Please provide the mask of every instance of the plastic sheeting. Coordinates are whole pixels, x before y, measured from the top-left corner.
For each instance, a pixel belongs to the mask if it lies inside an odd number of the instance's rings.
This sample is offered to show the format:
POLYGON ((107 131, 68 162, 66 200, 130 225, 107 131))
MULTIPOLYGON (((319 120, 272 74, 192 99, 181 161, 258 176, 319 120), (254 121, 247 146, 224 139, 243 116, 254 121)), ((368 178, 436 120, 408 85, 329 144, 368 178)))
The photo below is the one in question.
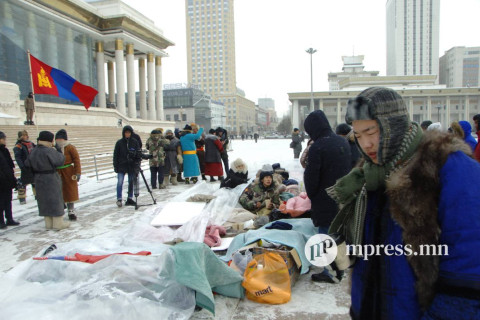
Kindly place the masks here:
POLYGON ((27 260, 8 272, 0 280, 1 284, 0 299, 2 306, 0 318, 5 319, 161 319, 188 319, 193 313, 195 305, 195 292, 175 281, 173 255, 167 246, 154 241, 159 237, 157 230, 140 220, 134 226, 118 232, 92 239, 71 241, 67 244, 56 244, 58 248, 48 254, 52 256, 71 256, 76 253, 89 254, 103 254, 127 251, 133 252, 144 250, 152 252, 151 256, 114 255, 94 264, 67 261, 51 260, 39 261, 27 260))
MULTIPOLYGON (((237 206, 239 198, 248 184, 242 184, 233 189, 219 188, 218 184, 209 184, 201 182, 171 199, 171 202, 183 202, 192 196, 199 194, 203 194, 214 195, 216 198, 209 202, 203 210, 201 214, 195 217, 176 230, 166 227, 159 228, 164 235, 165 241, 173 241, 176 239, 180 239, 191 242, 203 242, 206 228, 209 225, 221 225, 227 221, 235 207, 237 206)), ((161 206, 149 209, 153 215, 159 214, 162 209, 161 206)))

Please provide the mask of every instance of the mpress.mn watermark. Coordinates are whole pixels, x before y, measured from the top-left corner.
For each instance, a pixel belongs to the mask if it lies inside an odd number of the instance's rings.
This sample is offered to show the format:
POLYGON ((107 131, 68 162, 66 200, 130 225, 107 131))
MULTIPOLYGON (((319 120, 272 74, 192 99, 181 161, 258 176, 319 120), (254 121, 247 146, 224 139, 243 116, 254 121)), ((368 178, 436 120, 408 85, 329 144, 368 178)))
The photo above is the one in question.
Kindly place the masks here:
POLYGON ((370 244, 364 245, 346 245, 345 242, 337 244, 333 238, 325 234, 318 234, 309 238, 305 246, 305 254, 309 262, 315 266, 324 267, 330 265, 337 258, 337 254, 342 255, 361 258, 366 261, 372 256, 449 256, 448 245, 437 245, 425 244, 419 246, 418 251, 414 251, 411 244, 402 245, 400 244, 395 245, 391 244, 383 245, 385 244, 374 245, 370 244))

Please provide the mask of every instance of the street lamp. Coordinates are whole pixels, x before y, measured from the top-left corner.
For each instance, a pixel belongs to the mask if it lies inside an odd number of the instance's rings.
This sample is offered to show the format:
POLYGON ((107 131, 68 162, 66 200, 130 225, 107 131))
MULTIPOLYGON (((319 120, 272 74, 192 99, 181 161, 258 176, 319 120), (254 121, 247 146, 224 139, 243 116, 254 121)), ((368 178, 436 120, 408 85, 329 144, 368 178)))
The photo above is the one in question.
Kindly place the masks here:
POLYGON ((438 122, 442 122, 440 120, 440 109, 443 107, 441 106, 443 105, 439 104, 436 106, 437 110, 437 114, 438 122))
POLYGON ((310 48, 305 51, 309 54, 310 54, 311 73, 311 96, 310 107, 310 111, 313 111, 314 107, 313 96, 313 60, 312 58, 314 53, 318 51, 317 50, 312 48, 310 48))

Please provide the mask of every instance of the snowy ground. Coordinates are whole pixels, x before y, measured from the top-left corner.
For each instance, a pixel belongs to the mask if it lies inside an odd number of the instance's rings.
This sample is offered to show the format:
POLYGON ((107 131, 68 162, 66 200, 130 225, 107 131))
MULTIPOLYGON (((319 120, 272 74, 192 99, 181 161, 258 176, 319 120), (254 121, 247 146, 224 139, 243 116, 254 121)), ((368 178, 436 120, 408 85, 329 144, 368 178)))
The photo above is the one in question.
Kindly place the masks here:
MULTIPOLYGON (((114 232, 130 232, 133 225, 137 226, 139 221, 147 224, 153 217, 153 206, 145 206, 135 211, 133 207, 116 208, 115 178, 98 182, 94 179, 82 179, 80 183, 80 200, 76 205, 78 221, 73 223, 69 229, 58 231, 45 231, 43 218, 39 217, 36 205, 29 187, 26 205, 20 206, 16 199, 13 203, 13 217, 22 224, 0 231, 0 288, 3 281, 26 265, 32 263, 31 257, 38 255, 50 245, 54 243, 58 246, 68 247, 70 243, 77 244, 81 241, 100 239, 114 232)), ((311 283, 309 274, 301 276, 293 290, 292 299, 289 303, 277 306, 257 304, 249 301, 216 296, 216 319, 299 319, 316 318, 343 319, 348 317, 349 298, 347 280, 337 285, 311 283)), ((289 148, 290 140, 281 139, 277 140, 258 140, 258 144, 251 140, 236 140, 232 141, 233 151, 229 152, 230 162, 241 157, 248 165, 250 178, 265 164, 279 163, 290 172, 290 177, 301 181, 303 172, 298 160, 293 160, 293 150, 289 148)), ((167 190, 153 190, 159 208, 163 207, 168 200, 193 186, 192 185, 169 186, 167 190)), ((139 204, 151 204, 152 200, 142 182, 139 204)), ((204 310, 194 314, 193 318, 200 319, 213 318, 210 313, 204 310)), ((149 182, 149 170, 144 174, 149 182)), ((303 189, 303 183, 299 184, 303 189)))

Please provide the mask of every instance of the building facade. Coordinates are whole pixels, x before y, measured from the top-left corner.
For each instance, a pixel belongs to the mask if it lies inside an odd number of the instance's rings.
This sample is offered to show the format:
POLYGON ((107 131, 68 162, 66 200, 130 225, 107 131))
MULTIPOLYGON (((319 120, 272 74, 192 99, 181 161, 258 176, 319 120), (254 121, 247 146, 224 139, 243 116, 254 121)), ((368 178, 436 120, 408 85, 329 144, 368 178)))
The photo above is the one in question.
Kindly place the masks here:
MULTIPOLYGON (((162 58, 167 56, 165 49, 174 43, 163 36, 163 32, 155 26, 154 22, 119 0, 93 1, 89 2, 62 0, 1 0, 0 8, 0 80, 16 83, 20 88, 22 101, 31 89, 27 49, 33 55, 51 66, 60 69, 84 84, 96 88, 99 92, 94 102, 95 107, 106 108, 107 104, 117 109, 119 113, 133 119, 139 118, 147 120, 163 120, 162 77, 162 58), (137 113, 135 82, 135 68, 138 68, 140 92, 140 107, 137 113)), ((45 95, 35 95, 38 101, 68 104, 73 102, 56 97, 45 95)))
POLYGON ((214 100, 222 103, 226 109, 225 129, 235 134, 247 133, 255 124, 255 103, 245 98, 245 94, 237 88, 236 79, 235 46, 234 17, 234 0, 185 0, 187 44, 187 59, 188 81, 197 85, 205 92, 211 95, 214 100))
POLYGON ((444 84, 448 87, 480 87, 480 47, 454 47, 444 53, 444 55, 440 58, 440 65, 439 80, 440 84, 444 84))
POLYGON ((363 62, 364 58, 363 54, 358 56, 342 56, 343 65, 342 72, 328 73, 329 90, 332 91, 336 90, 340 90, 339 81, 346 78, 353 77, 367 77, 376 76, 380 73, 377 71, 364 71, 364 67, 363 62))
POLYGON ((438 75, 439 71, 439 28, 440 0, 388 0, 386 6, 386 13, 387 63, 387 75, 424 75, 431 74, 438 75))

